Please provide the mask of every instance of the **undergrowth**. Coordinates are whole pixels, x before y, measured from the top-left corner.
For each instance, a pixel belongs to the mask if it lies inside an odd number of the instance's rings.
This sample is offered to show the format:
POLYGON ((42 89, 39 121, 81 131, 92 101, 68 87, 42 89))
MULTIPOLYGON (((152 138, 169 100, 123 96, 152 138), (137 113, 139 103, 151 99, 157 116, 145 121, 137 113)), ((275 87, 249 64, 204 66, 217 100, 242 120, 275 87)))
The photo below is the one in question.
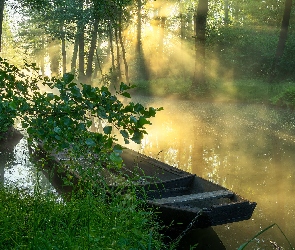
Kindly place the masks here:
POLYGON ((191 80, 188 78, 162 78, 148 81, 138 81, 133 83, 138 87, 132 90, 134 93, 142 95, 165 97, 176 97, 180 99, 190 99, 204 101, 231 102, 256 103, 261 103, 291 108, 295 108, 295 99, 294 83, 289 81, 276 83, 270 83, 261 79, 241 79, 237 80, 229 79, 210 79, 208 80, 205 93, 203 88, 196 88, 193 92, 191 89, 191 80))
POLYGON ((145 210, 133 195, 113 195, 109 202, 105 202, 104 195, 97 196, 89 191, 85 191, 77 196, 73 197, 68 201, 64 201, 53 194, 46 194, 42 193, 36 189, 34 194, 30 194, 23 190, 20 190, 13 187, 0 187, 0 249, 109 249, 165 249, 159 233, 159 225, 154 221, 151 211, 145 210))

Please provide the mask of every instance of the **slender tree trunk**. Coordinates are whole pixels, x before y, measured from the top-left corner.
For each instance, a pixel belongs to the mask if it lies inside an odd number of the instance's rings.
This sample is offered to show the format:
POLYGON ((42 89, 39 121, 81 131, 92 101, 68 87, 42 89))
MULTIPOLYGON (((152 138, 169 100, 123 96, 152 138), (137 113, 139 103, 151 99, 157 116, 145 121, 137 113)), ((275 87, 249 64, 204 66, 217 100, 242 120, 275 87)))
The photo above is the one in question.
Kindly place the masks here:
POLYGON ((94 55, 96 48, 97 41, 98 29, 98 19, 95 19, 94 22, 92 35, 90 47, 88 57, 87 63, 86 76, 87 79, 90 79, 93 72, 93 63, 94 55))
POLYGON ((85 62, 84 53, 85 49, 84 32, 84 28, 83 24, 79 24, 78 29, 78 48, 79 52, 78 54, 79 60, 78 58, 79 64, 78 66, 79 72, 78 76, 80 80, 84 80, 85 76, 84 70, 85 68, 85 62))
MULTIPOLYGON (((85 30, 84 23, 83 19, 79 20, 78 19, 77 25, 78 39, 79 57, 78 62, 79 60, 79 65, 78 67, 79 71, 78 76, 79 80, 84 81, 85 79, 85 57, 84 59, 85 53, 85 43, 84 34, 85 30)), ((84 2, 83 0, 79 0, 79 9, 83 14, 83 10, 84 6, 83 7, 84 2)))
POLYGON ((183 47, 183 41, 185 38, 185 32, 186 20, 185 9, 184 4, 182 1, 178 4, 180 4, 180 32, 181 43, 181 47, 183 47))
POLYGON ((51 72, 52 76, 59 76, 60 74, 59 70, 60 56, 60 44, 58 40, 54 40, 50 42, 49 41, 48 47, 49 45, 48 52, 49 50, 50 64, 51 72))
POLYGON ((78 53, 78 36, 76 33, 76 37, 75 39, 73 52, 71 64, 71 73, 74 74, 76 70, 77 57, 78 53))
POLYGON ((195 89, 200 85, 205 85, 205 53, 206 31, 206 26, 208 10, 208 0, 200 0, 198 5, 197 12, 195 16, 195 67, 192 88, 195 89))
POLYGON ((40 70, 43 77, 45 74, 45 62, 44 64, 45 53, 42 53, 40 57, 40 70))
POLYGON ((285 4, 283 18, 281 26, 281 32, 280 30, 279 40, 277 46, 274 62, 272 67, 271 78, 272 79, 275 77, 273 76, 277 76, 277 68, 282 56, 283 56, 284 50, 286 44, 288 32, 290 18, 292 5, 292 0, 285 0, 285 4))
POLYGON ((230 0, 224 0, 224 23, 227 25, 229 22, 229 3, 228 1, 230 0))
POLYGON ((96 50, 96 69, 98 69, 101 75, 103 74, 101 65, 100 60, 97 49, 96 50))
POLYGON ((63 68, 62 74, 65 74, 67 71, 66 64, 67 64, 66 49, 66 44, 65 37, 62 37, 62 41, 61 39, 62 45, 62 70, 63 68))
POLYGON ((157 58, 158 56, 157 65, 157 75, 158 77, 162 77, 165 72, 166 71, 162 69, 166 69, 166 67, 163 67, 164 63, 164 37, 165 29, 166 17, 163 17, 163 16, 159 18, 159 40, 158 45, 159 43, 158 49, 158 53, 157 58))
POLYGON ((185 38, 185 14, 181 13, 180 16, 181 27, 180 31, 181 43, 182 48, 183 46, 183 41, 185 38))
POLYGON ((141 14, 143 3, 142 5, 142 0, 137 0, 137 38, 135 48, 135 52, 137 68, 137 72, 138 74, 137 78, 139 79, 148 80, 149 78, 149 72, 144 55, 144 54, 142 46, 142 12, 141 14))
POLYGON ((116 71, 115 70, 115 59, 114 55, 113 40, 113 33, 111 23, 110 21, 108 27, 109 32, 110 46, 111 57, 112 67, 112 72, 116 71))
POLYGON ((118 35, 118 29, 116 25, 115 27, 115 33, 114 31, 115 35, 116 49, 116 60, 117 60, 116 75, 119 82, 123 81, 122 80, 121 69, 120 51, 118 35))
MULTIPOLYGON (((182 3, 181 5, 180 23, 180 38, 181 46, 180 50, 182 54, 183 53, 185 48, 185 46, 184 42, 186 37, 185 36, 186 17, 184 13, 184 8, 182 3)), ((181 57, 180 62, 181 62, 180 67, 181 73, 183 76, 187 75, 186 69, 187 69, 186 63, 184 57, 181 57)))
POLYGON ((164 33, 165 29, 166 17, 162 17, 160 18, 159 27, 159 32, 160 30, 159 39, 159 56, 162 60, 163 56, 164 42, 164 33))
POLYGON ((44 59, 45 61, 46 52, 45 39, 43 34, 41 37, 42 47, 38 54, 38 57, 40 57, 40 69, 42 73, 42 76, 46 75, 45 74, 45 63, 44 59))
POLYGON ((5 0, 0 0, 0 53, 2 50, 2 30, 3 22, 4 12, 5 0))
POLYGON ((126 52, 124 43, 122 33, 122 9, 121 9, 119 17, 119 39, 122 51, 122 56, 124 64, 125 71, 125 75, 126 83, 129 83, 129 78, 128 65, 126 57, 126 52))
POLYGON ((136 46, 136 52, 139 56, 141 53, 141 34, 142 20, 142 16, 141 12, 142 6, 142 0, 137 0, 137 40, 135 48, 136 46))

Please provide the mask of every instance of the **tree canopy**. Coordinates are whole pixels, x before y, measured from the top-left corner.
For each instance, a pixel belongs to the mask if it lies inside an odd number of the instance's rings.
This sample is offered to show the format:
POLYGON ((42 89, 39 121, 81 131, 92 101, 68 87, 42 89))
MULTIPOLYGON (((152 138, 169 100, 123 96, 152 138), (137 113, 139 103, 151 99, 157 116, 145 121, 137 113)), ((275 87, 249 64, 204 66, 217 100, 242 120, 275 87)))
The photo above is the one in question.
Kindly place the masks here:
MULTIPOLYGON (((237 1, 229 0, 207 1, 197 1, 183 0, 179 1, 149 0, 121 0, 105 1, 77 0, 73 1, 65 0, 48 1, 19 0, 12 4, 8 0, 6 9, 14 9, 14 13, 18 13, 22 18, 18 23, 18 28, 12 32, 18 48, 22 48, 24 54, 39 66, 43 74, 61 75, 70 71, 82 80, 87 82, 96 81, 97 84, 108 77, 114 85, 124 82, 180 77, 187 79, 188 85, 209 80, 214 76, 223 77, 229 72, 236 78, 253 77, 268 78, 275 66, 278 79, 294 77, 293 43, 294 9, 290 0, 284 1, 271 0, 261 1, 237 1), (285 39, 284 46, 280 53, 279 62, 275 62, 278 58, 277 50, 284 14, 286 10, 285 5, 288 1, 287 10, 289 11, 288 34, 285 39), (200 24, 201 15, 202 4, 208 8, 205 21, 200 24), (203 35, 199 34, 202 29, 203 35)), ((13 45, 6 42, 4 34, 3 53, 13 45)), ((8 14, 4 22, 9 20, 8 14)))

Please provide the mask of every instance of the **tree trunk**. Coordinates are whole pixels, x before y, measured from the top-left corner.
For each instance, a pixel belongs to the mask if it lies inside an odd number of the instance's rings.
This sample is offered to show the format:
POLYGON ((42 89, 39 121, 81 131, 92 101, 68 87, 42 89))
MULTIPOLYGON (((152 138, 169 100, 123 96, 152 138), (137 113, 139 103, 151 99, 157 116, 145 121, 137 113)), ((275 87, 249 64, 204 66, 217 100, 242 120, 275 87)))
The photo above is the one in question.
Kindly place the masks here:
POLYGON ((42 46, 40 51, 39 52, 37 57, 41 59, 38 60, 40 60, 39 65, 40 63, 40 68, 42 76, 45 76, 45 60, 44 62, 46 55, 46 48, 44 35, 42 35, 41 38, 42 46))
POLYGON ((90 47, 88 56, 87 65, 86 73, 86 77, 88 80, 90 79, 93 72, 93 63, 94 55, 96 48, 97 41, 98 29, 98 19, 95 19, 94 22, 92 35, 90 47))
POLYGON ((2 30, 3 22, 4 12, 5 0, 0 0, 0 52, 2 52, 2 30))
POLYGON ((62 72, 63 76, 65 74, 67 70, 66 67, 67 62, 65 61, 67 60, 66 55, 66 44, 65 37, 62 37, 62 41, 61 39, 62 45, 62 70, 63 68, 62 72))
POLYGON ((281 58, 283 56, 284 50, 286 44, 288 32, 289 23, 290 19, 292 4, 292 0, 285 0, 285 4, 283 17, 279 39, 277 46, 275 57, 271 72, 271 79, 274 79, 274 76, 277 76, 277 68, 281 58))
MULTIPOLYGON (((95 66, 96 70, 96 73, 98 69, 102 77, 103 73, 100 61, 99 55, 97 49, 96 50, 96 64, 95 62, 96 68, 95 66)), ((97 76, 97 72, 96 74, 95 78, 97 76)))
POLYGON ((136 54, 140 55, 141 51, 141 34, 142 18, 141 10, 142 6, 142 0, 137 0, 137 36, 136 47, 135 45, 136 49, 136 54))
POLYGON ((117 63, 116 72, 116 81, 117 79, 120 83, 122 79, 121 71, 120 52, 119 44, 118 33, 118 28, 116 24, 115 26, 115 34, 116 50, 117 63))
POLYGON ((122 51, 122 56, 124 64, 125 71, 125 75, 126 83, 129 83, 129 77, 128 66, 126 56, 126 52, 123 40, 122 33, 122 9, 121 9, 119 17, 119 39, 122 51))
POLYGON ((142 47, 142 12, 141 14, 143 3, 142 5, 142 0, 137 0, 137 39, 135 47, 136 48, 135 55, 136 59, 135 57, 137 68, 137 74, 139 74, 135 77, 138 79, 147 80, 149 79, 149 71, 147 66, 146 63, 143 50, 142 47))
MULTIPOLYGON (((184 13, 184 8, 182 3, 181 7, 180 22, 181 23, 180 28, 180 44, 181 42, 180 49, 181 53, 184 53, 185 51, 185 44, 184 42, 186 38, 185 33, 186 21, 186 17, 184 13)), ((181 72, 182 76, 188 75, 187 74, 187 70, 186 62, 184 57, 181 57, 180 62, 181 62, 179 67, 180 67, 181 72)))
POLYGON ((110 41, 109 42, 111 55, 112 69, 111 67, 113 73, 115 70, 115 60, 114 55, 113 40, 113 33, 111 23, 109 20, 108 31, 109 29, 109 37, 110 41))
POLYGON ((180 29, 181 46, 182 48, 183 46, 183 41, 185 38, 185 33, 186 19, 185 10, 184 3, 180 2, 180 29))
MULTIPOLYGON (((84 81, 85 79, 85 71, 84 73, 85 67, 85 57, 84 59, 85 53, 85 43, 84 34, 85 30, 84 23, 83 18, 82 20, 78 20, 77 24, 78 40, 79 56, 79 60, 78 58, 79 63, 78 70, 79 68, 78 77, 80 81, 84 81)), ((79 10, 83 13, 83 7, 84 2, 83 0, 79 0, 79 5, 80 3, 79 10)))
POLYGON ((230 0, 224 0, 224 21, 225 25, 228 25, 229 23, 229 3, 228 1, 230 0))
POLYGON ((59 76, 60 74, 59 68, 60 58, 60 42, 57 40, 53 40, 49 42, 48 47, 49 45, 48 52, 49 50, 50 64, 51 72, 52 76, 59 76))
POLYGON ((79 24, 78 29, 78 48, 79 52, 78 54, 79 60, 78 58, 79 63, 78 68, 79 70, 78 77, 80 80, 84 80, 85 76, 84 70, 85 66, 84 52, 85 48, 84 33, 84 28, 83 24, 79 24))
POLYGON ((76 33, 76 37, 75 39, 73 52, 71 64, 71 73, 74 74, 75 74, 76 68, 77 59, 78 51, 78 36, 76 33))
POLYGON ((162 61, 163 57, 164 43, 164 35, 165 29, 166 17, 162 17, 160 18, 159 27, 159 47, 158 51, 159 53, 159 57, 162 61))
POLYGON ((205 86, 205 53, 206 31, 206 26, 208 10, 208 0, 200 0, 198 5, 197 12, 195 16, 195 67, 193 80, 192 87, 194 89, 199 88, 197 87, 201 85, 205 86))

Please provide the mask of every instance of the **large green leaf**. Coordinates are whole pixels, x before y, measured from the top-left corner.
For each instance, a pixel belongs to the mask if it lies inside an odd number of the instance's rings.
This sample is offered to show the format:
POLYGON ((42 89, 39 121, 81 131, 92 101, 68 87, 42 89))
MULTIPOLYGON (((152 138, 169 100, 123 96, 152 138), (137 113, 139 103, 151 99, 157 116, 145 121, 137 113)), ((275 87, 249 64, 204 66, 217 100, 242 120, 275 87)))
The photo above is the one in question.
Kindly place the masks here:
POLYGON ((110 160, 115 163, 117 164, 121 164, 123 160, 122 159, 120 155, 114 152, 113 151, 110 155, 110 160))
POLYGON ((111 134, 112 130, 112 126, 105 126, 103 129, 104 133, 107 134, 111 134))
POLYGON ((95 146, 96 143, 95 142, 92 138, 87 138, 86 141, 85 141, 88 146, 95 146))
MULTIPOLYGON (((63 79, 65 83, 69 83, 73 81, 74 79, 74 75, 69 73, 65 73, 63 77, 63 79)), ((77 84, 73 83, 72 84, 71 86, 75 86, 77 84)))

